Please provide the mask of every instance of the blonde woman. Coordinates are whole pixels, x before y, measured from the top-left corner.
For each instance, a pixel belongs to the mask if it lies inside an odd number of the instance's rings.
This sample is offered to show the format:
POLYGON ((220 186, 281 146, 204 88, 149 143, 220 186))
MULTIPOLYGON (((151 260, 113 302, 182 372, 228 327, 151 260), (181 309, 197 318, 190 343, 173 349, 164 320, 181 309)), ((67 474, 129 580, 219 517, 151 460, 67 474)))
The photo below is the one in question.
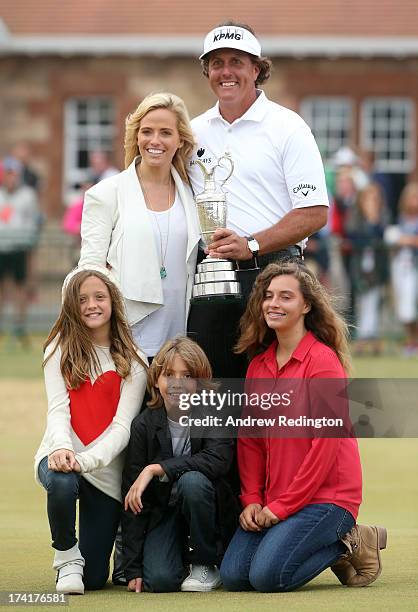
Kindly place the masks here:
POLYGON ((82 244, 79 266, 94 264, 110 267, 119 283, 126 303, 128 319, 135 340, 148 357, 152 358, 166 341, 178 334, 184 334, 196 262, 199 238, 199 226, 192 195, 186 172, 186 166, 195 144, 184 102, 172 93, 156 93, 146 97, 126 120, 125 141, 125 171, 104 180, 86 192, 81 229, 82 244))

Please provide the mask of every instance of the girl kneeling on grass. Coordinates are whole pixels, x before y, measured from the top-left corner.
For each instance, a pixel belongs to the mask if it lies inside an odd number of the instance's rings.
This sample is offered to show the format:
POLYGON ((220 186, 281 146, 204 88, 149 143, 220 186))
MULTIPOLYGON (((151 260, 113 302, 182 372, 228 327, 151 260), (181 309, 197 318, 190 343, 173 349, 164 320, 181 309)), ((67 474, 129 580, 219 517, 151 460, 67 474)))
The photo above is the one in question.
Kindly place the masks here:
POLYGON ((202 437, 202 430, 194 437, 188 427, 179 423, 179 417, 189 414, 179 409, 180 393, 194 393, 198 387, 198 379, 210 379, 212 374, 208 359, 200 347, 190 339, 179 337, 165 343, 155 357, 149 369, 148 386, 151 398, 145 411, 134 419, 123 476, 122 493, 125 500, 122 522, 122 533, 125 562, 124 569, 130 591, 170 592, 175 591, 209 591, 221 585, 217 565, 237 525, 238 513, 237 503, 225 478, 233 460, 233 444, 231 440, 202 437), (190 572, 185 568, 190 563, 190 572))
MULTIPOLYGON (((386 546, 386 532, 383 528, 355 525, 362 491, 361 469, 357 441, 352 438, 238 438, 238 460, 243 510, 240 516, 240 524, 224 557, 221 568, 221 577, 226 588, 234 591, 255 590, 267 592, 291 591, 305 584, 327 568, 331 568, 342 583, 351 586, 365 586, 377 578, 381 570, 379 550, 386 546)), ((348 364, 347 327, 334 310, 326 292, 314 275, 301 262, 271 263, 258 277, 241 323, 241 335, 236 349, 240 352, 246 351, 252 359, 247 372, 247 379, 345 379, 348 364)))
POLYGON ((128 443, 132 419, 138 413, 146 388, 146 368, 134 345, 124 313, 123 297, 104 271, 84 270, 66 278, 61 312, 45 343, 44 373, 48 402, 47 429, 35 459, 35 475, 47 492, 47 510, 55 555, 53 566, 57 571, 56 591, 60 593, 83 594, 84 588, 93 590, 102 588, 107 581, 111 554, 121 512, 121 477, 123 466, 123 451, 128 443), (79 544, 75 532, 77 497, 79 501, 79 544))

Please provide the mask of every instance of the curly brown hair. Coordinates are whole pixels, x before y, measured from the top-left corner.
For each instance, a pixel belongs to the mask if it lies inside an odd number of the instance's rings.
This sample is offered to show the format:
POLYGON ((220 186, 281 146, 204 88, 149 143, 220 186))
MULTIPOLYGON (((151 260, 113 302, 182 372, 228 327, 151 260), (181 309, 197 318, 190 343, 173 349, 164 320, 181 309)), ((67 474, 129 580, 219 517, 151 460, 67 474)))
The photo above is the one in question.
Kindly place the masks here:
MULTIPOLYGON (((264 56, 260 57, 248 54, 253 64, 259 68, 259 73, 255 82, 255 86, 258 87, 269 79, 272 71, 272 63, 270 59, 264 56)), ((224 26, 227 27, 239 27, 247 30, 256 37, 254 29, 250 26, 246 24, 231 20, 215 25, 215 28, 224 26)), ((208 78, 209 70, 209 65, 210 53, 201 60, 202 71, 204 76, 208 78)))
POLYGON ((312 271, 308 267, 298 260, 290 260, 269 264, 258 276, 249 299, 246 310, 240 321, 240 336, 235 349, 236 354, 246 352, 250 358, 264 351, 276 337, 275 332, 268 327, 263 317, 262 306, 268 288, 271 282, 276 276, 285 275, 291 275, 298 280, 300 289, 306 303, 310 305, 310 311, 305 315, 304 324, 306 329, 314 334, 316 338, 334 350, 347 373, 351 371, 351 363, 348 346, 348 326, 333 306, 331 297, 312 271))
POLYGON ((96 376, 101 374, 100 364, 88 329, 81 318, 80 303, 80 289, 85 280, 93 276, 101 280, 106 286, 110 295, 112 311, 110 321, 110 329, 111 343, 109 348, 117 373, 123 378, 127 378, 131 372, 134 361, 140 363, 144 368, 148 367, 138 355, 125 314, 124 300, 116 285, 106 276, 98 271, 90 270, 83 270, 73 275, 65 289, 61 311, 44 344, 44 351, 57 338, 56 346, 43 362, 43 368, 60 345, 61 351, 61 372, 68 389, 77 389, 93 372, 96 376))

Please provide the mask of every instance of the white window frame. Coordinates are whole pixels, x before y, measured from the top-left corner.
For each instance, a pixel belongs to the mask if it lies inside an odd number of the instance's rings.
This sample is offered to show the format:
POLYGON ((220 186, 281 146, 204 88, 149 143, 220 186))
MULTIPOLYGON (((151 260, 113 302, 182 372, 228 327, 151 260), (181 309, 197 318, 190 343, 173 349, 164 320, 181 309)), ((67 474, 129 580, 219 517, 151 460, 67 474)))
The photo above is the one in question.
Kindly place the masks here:
POLYGON ((349 97, 343 96, 310 96, 302 100, 300 110, 303 117, 312 130, 324 161, 325 162, 332 162, 333 155, 342 147, 350 145, 352 139, 354 122, 354 107, 353 102, 349 97), (314 109, 315 105, 319 106, 323 105, 324 111, 322 116, 318 116, 314 109), (345 137, 341 136, 341 131, 345 131, 345 137))
POLYGON ((89 175, 88 168, 79 168, 78 163, 78 154, 81 138, 86 139, 86 150, 89 152, 97 150, 112 151, 116 128, 115 124, 116 106, 114 98, 102 95, 94 96, 75 96, 66 100, 64 110, 64 154, 63 193, 64 201, 68 202, 74 195, 74 186, 86 180, 89 175), (101 123, 100 110, 103 102, 109 105, 109 110, 111 121, 105 124, 101 123), (79 125, 78 118, 80 110, 79 106, 81 102, 86 104, 86 125, 79 125))
POLYGON ((414 169, 416 153, 415 144, 416 137, 415 118, 415 105, 413 99, 406 97, 388 97, 369 97, 364 99, 361 105, 360 143, 363 149, 373 151, 375 155, 375 167, 378 172, 391 173, 409 173, 414 169), (386 115, 391 108, 391 117, 386 115), (399 154, 404 151, 404 158, 399 154), (378 132, 374 136, 373 131, 378 132))

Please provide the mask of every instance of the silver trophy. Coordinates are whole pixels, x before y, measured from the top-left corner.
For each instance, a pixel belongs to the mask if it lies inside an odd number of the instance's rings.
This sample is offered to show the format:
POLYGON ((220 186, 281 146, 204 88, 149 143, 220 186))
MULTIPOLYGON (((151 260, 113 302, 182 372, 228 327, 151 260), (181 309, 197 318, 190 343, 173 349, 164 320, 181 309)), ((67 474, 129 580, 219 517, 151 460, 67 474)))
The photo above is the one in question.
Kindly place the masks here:
MULTIPOLYGON (((233 173, 234 164, 228 153, 217 160, 216 164, 208 171, 200 160, 196 160, 204 175, 204 188, 203 192, 195 196, 195 200, 199 218, 202 240, 206 247, 213 241, 213 235, 218 228, 225 228, 227 220, 227 210, 226 193, 222 190, 223 186, 233 173), (229 169, 227 176, 217 185, 215 178, 215 171, 219 167, 229 169)), ((221 298, 229 297, 232 299, 241 297, 240 285, 236 274, 234 262, 226 259, 211 258, 207 256, 197 267, 192 295, 192 301, 210 300, 216 297, 221 298)))

